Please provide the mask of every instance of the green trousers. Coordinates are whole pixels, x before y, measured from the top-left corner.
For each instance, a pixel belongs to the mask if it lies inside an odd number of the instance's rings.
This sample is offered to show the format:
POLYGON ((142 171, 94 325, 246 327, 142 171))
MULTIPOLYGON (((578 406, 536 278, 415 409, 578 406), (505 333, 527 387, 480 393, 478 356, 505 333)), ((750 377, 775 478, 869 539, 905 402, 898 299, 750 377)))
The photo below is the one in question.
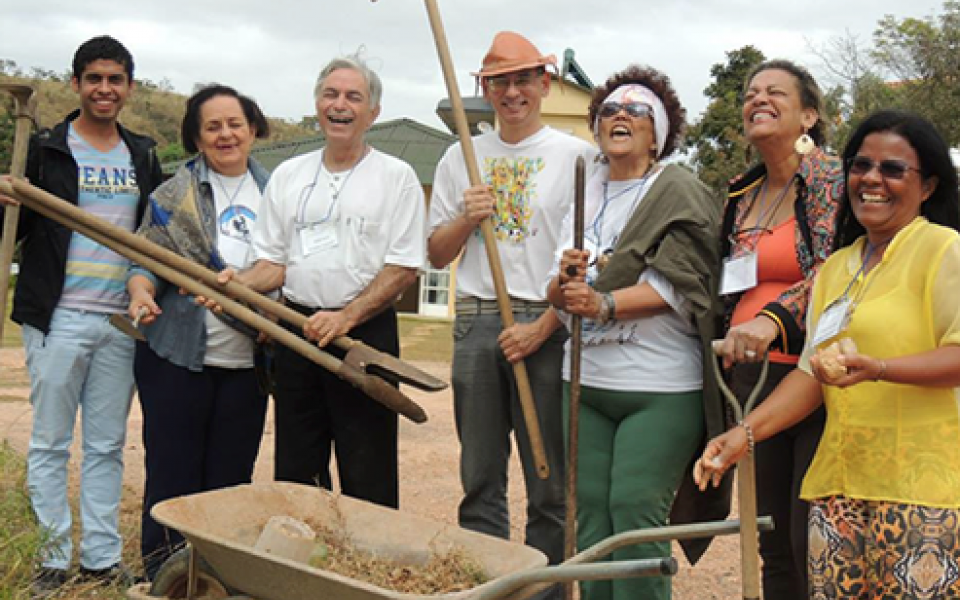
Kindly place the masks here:
MULTIPOLYGON (((581 393, 577 499, 577 543, 580 550, 586 549, 608 537, 625 531, 666 525, 675 492, 704 434, 704 422, 701 392, 668 393, 620 392, 582 386, 581 393)), ((581 584, 582 600, 667 600, 672 596, 669 577, 646 577, 625 580, 585 582, 581 584)), ((662 542, 627 547, 612 553, 609 560, 623 560, 666 557, 671 555, 670 542, 662 542)), ((564 424, 568 432, 570 385, 566 384, 564 394, 564 424)))

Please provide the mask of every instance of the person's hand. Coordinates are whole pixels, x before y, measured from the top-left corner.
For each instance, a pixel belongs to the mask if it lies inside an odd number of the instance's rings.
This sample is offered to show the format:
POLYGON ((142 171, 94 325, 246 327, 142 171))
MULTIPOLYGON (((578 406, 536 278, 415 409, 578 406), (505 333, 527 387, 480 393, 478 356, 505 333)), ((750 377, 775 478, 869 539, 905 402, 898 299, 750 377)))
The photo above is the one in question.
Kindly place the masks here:
POLYGON ((563 253, 560 260, 560 265, 558 278, 561 286, 573 281, 585 281, 590 255, 590 250, 566 249, 563 253))
POLYGON ((583 281, 571 281, 561 287, 563 295, 564 304, 563 309, 569 313, 590 319, 595 319, 598 315, 600 311, 602 303, 602 295, 583 281))
MULTIPOLYGON (((7 206, 18 206, 21 204, 15 198, 0 193, 0 204, 7 206)), ((12 183, 13 179, 11 175, 0 175, 0 180, 7 182, 12 183)))
POLYGON ((319 347, 324 347, 336 338, 347 334, 352 329, 353 325, 345 311, 316 311, 303 326, 304 336, 308 339, 316 342, 319 347))
POLYGON ((759 362, 763 360, 771 345, 778 335, 778 328, 775 322, 769 318, 761 315, 751 320, 731 328, 723 341, 720 354, 723 358, 723 368, 729 368, 735 363, 759 362))
MULTIPOLYGON (((195 303, 208 309, 217 314, 221 313, 223 309, 221 305, 215 300, 202 295, 197 295, 194 299, 195 303)), ((227 267, 218 273, 217 277, 217 281, 220 286, 226 286, 227 283, 235 279, 239 281, 236 270, 231 267, 227 267)), ((183 295, 188 295, 191 293, 183 288, 180 288, 179 293, 183 295)))
POLYGON ((704 491, 710 483, 715 487, 719 486, 722 479, 727 470, 738 462, 748 452, 748 440, 745 429, 739 425, 712 440, 708 443, 702 455, 694 464, 693 477, 700 490, 704 491))
POLYGON ((469 188, 463 193, 464 205, 464 211, 463 216, 468 222, 474 226, 478 226, 483 220, 491 216, 494 212, 495 199, 493 195, 492 187, 488 185, 477 185, 469 188))
POLYGON ((516 323, 512 326, 502 331, 498 338, 498 342, 508 362, 515 363, 522 360, 539 349, 546 339, 543 329, 536 321, 532 323, 516 323))
POLYGON ((148 325, 155 321, 162 311, 155 301, 154 297, 148 291, 140 289, 131 294, 128 306, 127 313, 131 320, 138 324, 144 325, 148 325))
POLYGON ((821 384, 836 386, 842 388, 848 387, 866 381, 878 381, 886 371, 886 363, 882 360, 855 352, 847 352, 839 355, 836 360, 847 369, 847 374, 836 378, 830 378, 824 371, 820 358, 815 355, 810 357, 810 364, 814 376, 821 384))

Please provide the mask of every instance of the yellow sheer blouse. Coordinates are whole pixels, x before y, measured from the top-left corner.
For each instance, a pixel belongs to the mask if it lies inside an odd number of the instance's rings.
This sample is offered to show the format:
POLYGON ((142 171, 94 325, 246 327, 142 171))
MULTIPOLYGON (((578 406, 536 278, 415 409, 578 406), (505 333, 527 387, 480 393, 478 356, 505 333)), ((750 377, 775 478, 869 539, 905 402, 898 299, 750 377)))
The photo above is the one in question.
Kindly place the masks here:
MULTIPOLYGON (((824 433, 802 486, 801 498, 810 499, 839 495, 866 500, 884 501, 960 509, 960 390, 878 382, 865 382, 845 389, 823 385, 827 419, 824 433)), ((861 353, 883 359, 926 352, 946 345, 960 345, 960 234, 930 223, 920 216, 898 233, 885 251, 881 262, 864 277, 860 275, 850 288, 848 298, 860 299, 845 330, 838 337, 852 337, 861 353)), ((814 285, 807 331, 812 332, 825 307, 842 295, 861 267, 864 237, 835 253, 823 266, 814 285)), ((809 358, 815 350, 810 345, 811 334, 798 367, 810 373, 809 358)))

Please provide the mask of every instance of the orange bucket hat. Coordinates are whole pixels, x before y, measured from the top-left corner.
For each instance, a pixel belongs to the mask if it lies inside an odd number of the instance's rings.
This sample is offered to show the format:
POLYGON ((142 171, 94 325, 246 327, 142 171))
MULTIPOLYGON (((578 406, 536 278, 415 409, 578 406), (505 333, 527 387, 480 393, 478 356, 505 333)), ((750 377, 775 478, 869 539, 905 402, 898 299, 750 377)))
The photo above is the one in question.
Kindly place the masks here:
POLYGON ((487 77, 539 67, 550 65, 556 67, 556 59, 555 55, 544 56, 531 42, 521 35, 510 31, 503 31, 496 35, 490 48, 483 60, 481 70, 470 74, 480 77, 487 77))

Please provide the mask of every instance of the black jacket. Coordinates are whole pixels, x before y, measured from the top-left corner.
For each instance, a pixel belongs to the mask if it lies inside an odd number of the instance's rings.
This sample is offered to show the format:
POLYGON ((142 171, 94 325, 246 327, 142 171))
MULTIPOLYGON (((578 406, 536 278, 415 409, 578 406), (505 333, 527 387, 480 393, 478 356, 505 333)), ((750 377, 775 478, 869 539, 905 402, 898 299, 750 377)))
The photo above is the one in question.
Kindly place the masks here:
MULTIPOLYGON (((64 285, 67 256, 72 230, 27 208, 21 207, 17 238, 21 245, 20 268, 16 286, 11 319, 19 324, 28 324, 48 334, 52 314, 59 302, 64 285)), ((31 138, 25 175, 31 183, 75 205, 78 203, 78 167, 67 142, 69 123, 79 115, 78 109, 51 130, 46 129, 31 138)), ((162 182, 161 168, 155 152, 155 142, 150 138, 132 133, 118 124, 120 136, 130 152, 140 192, 136 222, 140 223, 150 193, 162 182)))

